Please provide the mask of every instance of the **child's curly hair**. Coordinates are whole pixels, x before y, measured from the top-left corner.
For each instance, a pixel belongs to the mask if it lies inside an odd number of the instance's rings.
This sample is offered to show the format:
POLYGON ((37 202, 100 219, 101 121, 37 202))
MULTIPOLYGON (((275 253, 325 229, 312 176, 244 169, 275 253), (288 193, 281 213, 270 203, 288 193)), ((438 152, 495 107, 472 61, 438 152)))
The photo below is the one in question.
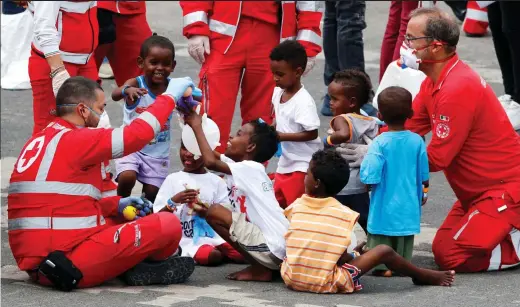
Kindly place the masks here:
POLYGON ((334 196, 342 190, 348 183, 350 175, 350 168, 347 162, 334 148, 329 148, 331 149, 320 150, 314 153, 311 160, 311 172, 315 179, 320 181, 323 185, 328 196, 334 196))
POLYGON ((251 137, 250 142, 256 145, 254 156, 254 161, 261 163, 263 163, 271 159, 274 155, 278 149, 279 137, 278 133, 274 127, 269 125, 262 120, 258 119, 248 122, 254 127, 254 133, 251 137))
POLYGON ((335 73, 333 81, 340 84, 344 86, 344 93, 351 89, 355 90, 357 102, 359 107, 360 107, 368 102, 372 86, 369 76, 364 72, 358 69, 347 69, 335 73))

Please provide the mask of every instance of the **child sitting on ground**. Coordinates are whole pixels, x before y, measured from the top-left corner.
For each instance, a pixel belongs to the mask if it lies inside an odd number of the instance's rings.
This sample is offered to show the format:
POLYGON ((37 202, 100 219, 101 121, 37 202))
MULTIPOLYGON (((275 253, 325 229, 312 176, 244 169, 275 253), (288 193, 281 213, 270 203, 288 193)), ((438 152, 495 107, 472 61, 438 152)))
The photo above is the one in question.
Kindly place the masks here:
POLYGON ((205 166, 210 170, 226 174, 226 178, 233 212, 218 204, 211 205, 207 211, 204 206, 196 209, 199 215, 204 218, 221 237, 243 255, 245 260, 252 265, 241 271, 232 274, 227 277, 234 280, 270 281, 272 277, 272 270, 278 270, 282 260, 285 256, 285 243, 284 236, 288 227, 288 222, 276 200, 271 182, 262 163, 267 161, 276 153, 279 142, 275 129, 262 121, 256 120, 243 125, 236 135, 229 140, 225 155, 221 155, 212 151, 202 129, 201 116, 193 112, 184 121, 193 128, 205 166))
POLYGON ((193 258, 198 265, 217 265, 222 263, 226 260, 230 260, 234 262, 243 263, 243 257, 237 252, 216 233, 207 234, 199 238, 194 238, 194 213, 191 213, 189 205, 199 200, 203 203, 212 204, 225 204, 229 203, 228 192, 224 180, 216 175, 211 173, 206 170, 202 158, 194 159, 194 155, 186 149, 181 141, 180 158, 184 170, 168 175, 160 188, 153 206, 154 212, 165 211, 173 212, 180 219, 183 233, 179 244, 181 251, 181 256, 188 256, 193 258))
POLYGON ((281 267, 281 275, 286 285, 293 290, 320 293, 351 293, 362 289, 359 278, 377 265, 383 264, 405 276, 412 277, 414 283, 419 284, 449 286, 453 283, 455 271, 435 271, 416 267, 398 254, 391 248, 385 245, 378 245, 369 250, 363 250, 364 243, 357 246, 352 254, 346 250, 350 243, 350 237, 359 214, 340 204, 334 197, 348 182, 349 165, 333 148, 319 151, 313 154, 305 180, 306 194, 296 201, 284 211, 290 222, 290 226, 286 236, 287 255, 281 267))
MULTIPOLYGON (((163 94, 168 86, 169 76, 176 64, 175 59, 175 52, 173 43, 165 37, 154 35, 147 39, 141 47, 140 55, 137 60, 138 65, 143 71, 143 75, 129 80, 121 87, 114 90, 112 96, 113 101, 125 100, 123 122, 126 126, 154 103, 156 96, 163 94)), ((161 185, 168 174, 169 168, 170 142, 170 119, 163 127, 152 142, 139 151, 116 160, 116 180, 118 184, 118 195, 124 197, 129 196, 137 180, 143 184, 143 192, 148 200, 153 202, 161 185)))
MULTIPOLYGON (((330 107, 334 117, 331 121, 330 125, 333 132, 328 136, 324 138, 325 147, 330 146, 340 145, 344 143, 359 144, 366 144, 365 137, 372 139, 376 137, 378 133, 379 126, 374 118, 360 115, 361 106, 368 102, 369 97, 372 86, 370 80, 364 72, 354 69, 349 69, 336 73, 333 80, 328 87, 328 94, 330 97, 330 107)), ((369 212, 370 199, 367 186, 360 181, 359 174, 359 167, 350 167, 350 178, 347 184, 343 190, 339 192, 336 198, 339 202, 360 214, 359 223, 362 228, 366 231, 369 212)))
POLYGON ((305 193, 304 178, 312 154, 322 147, 317 133, 320 126, 320 121, 315 103, 312 97, 301 83, 300 79, 306 67, 307 59, 305 48, 298 41, 287 40, 273 49, 270 55, 272 71, 276 85, 272 98, 272 102, 275 115, 275 125, 280 139, 282 150, 274 180, 274 191, 280 206, 284 208, 305 193))
MULTIPOLYGON (((426 201, 425 197, 428 187, 429 171, 428 160, 425 143, 420 136, 404 128, 405 121, 412 116, 412 96, 406 89, 399 87, 388 87, 379 94, 378 99, 379 111, 389 130, 374 139, 361 165, 360 177, 362 182, 372 186, 372 195, 368 225, 368 237, 367 244, 369 248, 382 244, 386 244, 407 260, 411 260, 413 251, 414 235, 420 233, 420 225, 421 207, 426 201)), ((392 276, 390 269, 382 265, 376 268, 373 275, 392 276)))

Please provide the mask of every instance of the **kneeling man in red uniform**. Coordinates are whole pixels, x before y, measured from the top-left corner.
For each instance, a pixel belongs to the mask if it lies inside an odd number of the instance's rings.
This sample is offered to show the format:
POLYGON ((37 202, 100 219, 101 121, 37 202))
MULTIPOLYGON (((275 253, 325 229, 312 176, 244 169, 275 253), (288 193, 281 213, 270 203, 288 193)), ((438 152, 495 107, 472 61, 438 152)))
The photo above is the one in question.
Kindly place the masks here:
POLYGON ((421 70, 427 76, 414 102, 414 117, 407 122, 406 128, 423 136, 432 130, 432 139, 427 149, 430 171, 443 171, 458 199, 435 236, 432 247, 436 263, 444 270, 452 269, 458 272, 474 272, 506 269, 520 264, 520 138, 515 132, 505 112, 489 84, 457 56, 456 48, 459 38, 459 26, 447 15, 436 8, 422 8, 412 12, 401 53, 401 61, 408 67, 421 70))
POLYGON ((138 197, 103 197, 105 168, 106 161, 130 154, 140 149, 153 139, 166 121, 187 88, 194 87, 190 79, 172 79, 165 93, 157 97, 156 102, 128 126, 112 129, 96 128, 105 106, 105 97, 102 89, 96 82, 82 77, 72 77, 63 83, 57 94, 56 103, 58 117, 44 129, 36 134, 24 145, 11 175, 8 198, 8 231, 10 247, 20 269, 26 271, 37 282, 46 285, 52 284, 63 290, 95 286, 121 275, 130 285, 167 284, 182 282, 190 276, 194 268, 193 259, 184 257, 171 257, 177 249, 181 236, 180 221, 172 213, 157 213, 114 226, 114 220, 120 220, 126 206, 146 205, 144 200, 138 197))

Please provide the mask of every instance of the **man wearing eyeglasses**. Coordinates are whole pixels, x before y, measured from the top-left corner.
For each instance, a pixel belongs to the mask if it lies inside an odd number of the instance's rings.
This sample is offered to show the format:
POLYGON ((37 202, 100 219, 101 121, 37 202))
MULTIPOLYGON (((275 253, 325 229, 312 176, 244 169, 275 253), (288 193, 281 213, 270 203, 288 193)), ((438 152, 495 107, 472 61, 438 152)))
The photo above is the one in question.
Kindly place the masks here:
POLYGON ((401 51, 401 65, 422 71, 427 76, 413 104, 414 115, 406 124, 408 129, 421 135, 432 132, 432 139, 427 149, 430 171, 434 172, 443 171, 458 199, 434 238, 432 247, 436 263, 443 269, 451 269, 461 272, 499 270, 520 264, 520 140, 495 94, 487 82, 458 57, 456 49, 459 38, 459 27, 447 14, 436 8, 421 8, 412 12, 401 51))

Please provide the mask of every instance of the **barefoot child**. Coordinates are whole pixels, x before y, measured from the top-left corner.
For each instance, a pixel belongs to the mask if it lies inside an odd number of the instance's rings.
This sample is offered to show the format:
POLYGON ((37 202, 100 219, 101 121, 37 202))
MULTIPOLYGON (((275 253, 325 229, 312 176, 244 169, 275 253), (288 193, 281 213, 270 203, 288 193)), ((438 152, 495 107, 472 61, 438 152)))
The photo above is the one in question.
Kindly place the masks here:
MULTIPOLYGON (((360 115, 361 106, 368 102, 369 97, 372 86, 368 77, 364 72, 354 69, 349 69, 336 73, 333 80, 328 87, 328 94, 331 98, 330 105, 334 117, 331 121, 330 125, 333 132, 324 139, 325 147, 347 143, 354 144, 367 144, 364 140, 364 136, 372 139, 376 137, 378 133, 378 125, 374 118, 360 115)), ((359 213, 360 213, 359 224, 366 232, 370 201, 367 186, 360 181, 359 174, 359 167, 350 167, 350 179, 344 189, 337 194, 336 199, 344 205, 359 213)))
POLYGON ((322 147, 318 134, 318 129, 320 125, 320 121, 315 103, 312 97, 301 83, 300 79, 306 66, 307 58, 305 49, 298 41, 287 40, 273 49, 270 55, 272 71, 276 85, 272 98, 272 102, 275 114, 275 126, 280 138, 282 150, 274 180, 274 191, 280 206, 284 209, 304 193, 304 178, 312 154, 322 147))
POLYGON ((216 154, 211 149, 204 135, 201 124, 201 116, 193 113, 184 120, 193 128, 206 167, 211 170, 226 174, 225 178, 227 182, 231 203, 234 208, 232 212, 220 205, 213 205, 207 210, 203 209, 199 211, 199 215, 205 218, 215 231, 227 242, 243 255, 245 259, 251 266, 239 272, 229 275, 228 279, 239 280, 270 281, 272 277, 272 270, 278 270, 282 260, 285 256, 285 244, 284 235, 288 227, 288 223, 275 197, 271 181, 267 175, 263 163, 267 161, 276 153, 279 141, 277 133, 274 128, 263 122, 257 120, 246 124, 229 140, 225 155, 216 154))
MULTIPOLYGON (((426 201, 423 194, 427 194, 429 174, 428 158, 424 141, 420 136, 405 129, 404 124, 407 119, 412 117, 412 96, 406 89, 399 87, 388 87, 379 94, 378 99, 379 111, 389 130, 374 139, 361 165, 360 179, 364 183, 372 186, 372 195, 368 225, 368 237, 367 246, 371 248, 381 244, 389 245, 400 255, 406 259, 411 261, 413 250, 414 235, 420 232, 421 205, 426 201)), ((374 275, 392 276, 392 268, 381 265, 374 270, 374 275)))
POLYGON ((160 188, 154 203, 154 212, 165 211, 173 212, 180 219, 183 233, 179 244, 182 256, 188 256, 193 258, 198 265, 217 265, 222 263, 226 260, 242 263, 243 257, 238 253, 216 233, 207 233, 198 240, 194 239, 194 213, 190 214, 188 205, 198 200, 204 203, 211 204, 225 204, 229 203, 227 187, 223 179, 207 171, 204 166, 202 158, 194 159, 194 155, 187 150, 181 141, 180 156, 181 163, 184 167, 182 171, 168 175, 160 188), (198 191, 193 189, 198 186, 198 191))
MULTIPOLYGON (((121 87, 114 90, 112 96, 113 101, 125 100, 123 121, 126 126, 144 112, 155 101, 155 97, 164 93, 168 85, 170 73, 174 70, 176 63, 174 59, 175 53, 173 43, 165 37, 154 35, 147 39, 141 47, 140 55, 137 60, 139 66, 143 71, 143 75, 130 79, 121 87)), ((125 197, 129 196, 137 180, 143 184, 143 191, 147 199, 153 202, 161 185, 168 174, 169 166, 170 142, 170 120, 162 128, 153 141, 137 152, 116 160, 116 180, 118 184, 118 195, 125 197)))
POLYGON ((398 254, 390 247, 383 245, 378 245, 367 251, 363 251, 364 242, 356 247, 354 253, 349 253, 346 248, 350 243, 350 237, 359 214, 338 202, 334 197, 348 182, 349 165, 335 150, 328 149, 319 151, 313 154, 305 180, 306 194, 296 201, 285 210, 285 214, 290 221, 290 226, 286 236, 287 255, 281 267, 281 275, 286 285, 291 289, 298 291, 321 293, 350 293, 361 290, 360 277, 379 264, 383 264, 405 276, 412 277, 415 284, 421 284, 449 286, 453 283, 455 271, 440 272, 416 267, 398 254))

